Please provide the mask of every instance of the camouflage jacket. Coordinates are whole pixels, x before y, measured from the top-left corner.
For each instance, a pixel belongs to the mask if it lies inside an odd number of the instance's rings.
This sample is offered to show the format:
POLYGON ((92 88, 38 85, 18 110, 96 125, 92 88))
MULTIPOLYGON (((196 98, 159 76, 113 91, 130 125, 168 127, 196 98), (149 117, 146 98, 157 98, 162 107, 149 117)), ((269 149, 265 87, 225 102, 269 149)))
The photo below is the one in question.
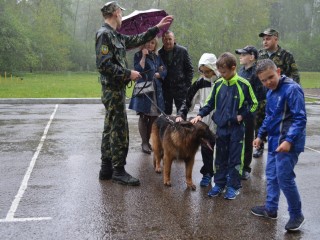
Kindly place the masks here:
POLYGON ((269 57, 267 51, 263 49, 259 50, 259 55, 258 60, 267 59, 271 59, 276 65, 278 67, 281 69, 281 75, 286 75, 286 76, 291 78, 296 82, 300 84, 300 77, 297 65, 292 54, 279 46, 278 45, 278 50, 269 57))
POLYGON ((137 47, 151 40, 156 36, 159 31, 157 27, 150 28, 147 32, 141 34, 135 35, 130 36, 121 34, 114 30, 112 27, 105 23, 96 33, 96 41, 95 45, 96 53, 96 64, 97 68, 101 75, 101 82, 102 84, 115 89, 123 88, 130 80, 131 71, 128 67, 126 56, 126 49, 129 49, 137 47))

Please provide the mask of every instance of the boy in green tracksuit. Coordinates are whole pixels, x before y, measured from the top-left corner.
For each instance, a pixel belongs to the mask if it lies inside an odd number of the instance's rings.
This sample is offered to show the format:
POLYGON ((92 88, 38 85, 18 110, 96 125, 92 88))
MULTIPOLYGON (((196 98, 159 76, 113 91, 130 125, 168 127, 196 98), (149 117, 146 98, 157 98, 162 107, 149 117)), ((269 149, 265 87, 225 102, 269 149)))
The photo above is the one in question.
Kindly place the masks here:
POLYGON ((215 166, 216 172, 214 176, 215 186, 207 194, 211 197, 219 196, 226 187, 225 199, 235 199, 238 194, 241 187, 241 177, 243 165, 243 157, 244 145, 243 141, 245 128, 243 120, 256 110, 258 103, 250 83, 246 80, 238 76, 236 72, 236 57, 232 54, 228 52, 221 54, 217 61, 217 68, 220 73, 222 78, 217 81, 212 91, 207 100, 205 106, 200 109, 198 115, 190 122, 195 123, 215 109, 212 119, 217 124, 216 141, 216 151, 215 166))

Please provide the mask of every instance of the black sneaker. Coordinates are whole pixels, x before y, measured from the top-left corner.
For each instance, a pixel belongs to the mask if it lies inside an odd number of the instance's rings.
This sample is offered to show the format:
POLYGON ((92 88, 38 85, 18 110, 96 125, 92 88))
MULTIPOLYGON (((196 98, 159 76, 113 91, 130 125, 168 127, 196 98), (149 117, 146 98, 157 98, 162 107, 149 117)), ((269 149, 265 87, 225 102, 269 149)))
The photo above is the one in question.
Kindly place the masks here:
POLYGON ((272 219, 277 219, 277 213, 276 211, 272 212, 273 211, 269 211, 264 207, 266 206, 256 206, 252 208, 251 209, 251 213, 257 216, 264 217, 272 219))
POLYGON ((135 186, 139 186, 140 184, 140 180, 133 177, 129 174, 123 169, 121 168, 120 170, 116 168, 115 168, 113 172, 112 178, 113 182, 118 183, 124 185, 135 186))
POLYGON ((304 216, 301 216, 297 218, 290 218, 288 222, 285 226, 285 229, 288 231, 298 231, 305 222, 305 220, 304 216))
POLYGON ((262 156, 263 154, 264 149, 262 148, 258 149, 255 149, 254 154, 253 152, 253 157, 256 158, 258 158, 262 156))

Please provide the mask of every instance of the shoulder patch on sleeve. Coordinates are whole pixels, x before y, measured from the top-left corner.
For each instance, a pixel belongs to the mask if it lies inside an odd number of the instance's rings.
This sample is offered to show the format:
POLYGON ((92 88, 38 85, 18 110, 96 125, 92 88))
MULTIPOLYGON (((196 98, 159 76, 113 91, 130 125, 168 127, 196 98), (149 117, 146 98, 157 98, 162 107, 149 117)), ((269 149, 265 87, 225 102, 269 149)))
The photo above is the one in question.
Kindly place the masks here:
POLYGON ((101 54, 106 55, 109 53, 109 50, 107 45, 102 45, 101 48, 101 54))

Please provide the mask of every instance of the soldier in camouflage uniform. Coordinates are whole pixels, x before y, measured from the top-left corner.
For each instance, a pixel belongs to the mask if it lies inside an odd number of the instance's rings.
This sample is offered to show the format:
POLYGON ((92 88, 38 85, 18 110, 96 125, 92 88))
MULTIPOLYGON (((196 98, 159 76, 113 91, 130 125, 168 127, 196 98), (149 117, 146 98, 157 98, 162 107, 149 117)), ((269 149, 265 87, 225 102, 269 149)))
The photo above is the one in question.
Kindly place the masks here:
POLYGON ((129 174, 125 171, 126 158, 128 153, 129 137, 129 133, 125 103, 125 96, 126 84, 132 80, 136 80, 141 78, 140 72, 128 69, 126 57, 126 48, 132 48, 140 46, 154 38, 158 34, 160 29, 172 21, 172 16, 168 16, 164 18, 155 26, 151 28, 145 33, 131 36, 123 35, 117 32, 116 29, 121 27, 122 19, 122 12, 124 9, 116 1, 112 1, 105 4, 101 9, 102 14, 105 20, 104 25, 96 32, 96 63, 100 76, 102 87, 102 96, 101 98, 106 110, 103 135, 102 134, 101 155, 102 164, 99 176, 99 180, 106 180, 111 179, 115 182, 122 184, 135 186, 140 185, 140 181, 129 174))
MULTIPOLYGON (((297 65, 292 54, 278 45, 279 37, 279 33, 274 29, 269 28, 259 34, 259 37, 261 37, 263 42, 263 49, 259 50, 259 55, 258 60, 267 59, 271 59, 281 71, 281 75, 285 75, 290 78, 291 78, 296 82, 300 84, 300 77, 297 65)), ((266 100, 259 102, 259 106, 257 111, 256 120, 256 134, 259 128, 262 124, 262 122, 265 116, 265 110, 266 100)), ((262 142, 260 149, 256 149, 253 154, 253 157, 258 157, 262 156, 264 147, 264 143, 262 142)))

